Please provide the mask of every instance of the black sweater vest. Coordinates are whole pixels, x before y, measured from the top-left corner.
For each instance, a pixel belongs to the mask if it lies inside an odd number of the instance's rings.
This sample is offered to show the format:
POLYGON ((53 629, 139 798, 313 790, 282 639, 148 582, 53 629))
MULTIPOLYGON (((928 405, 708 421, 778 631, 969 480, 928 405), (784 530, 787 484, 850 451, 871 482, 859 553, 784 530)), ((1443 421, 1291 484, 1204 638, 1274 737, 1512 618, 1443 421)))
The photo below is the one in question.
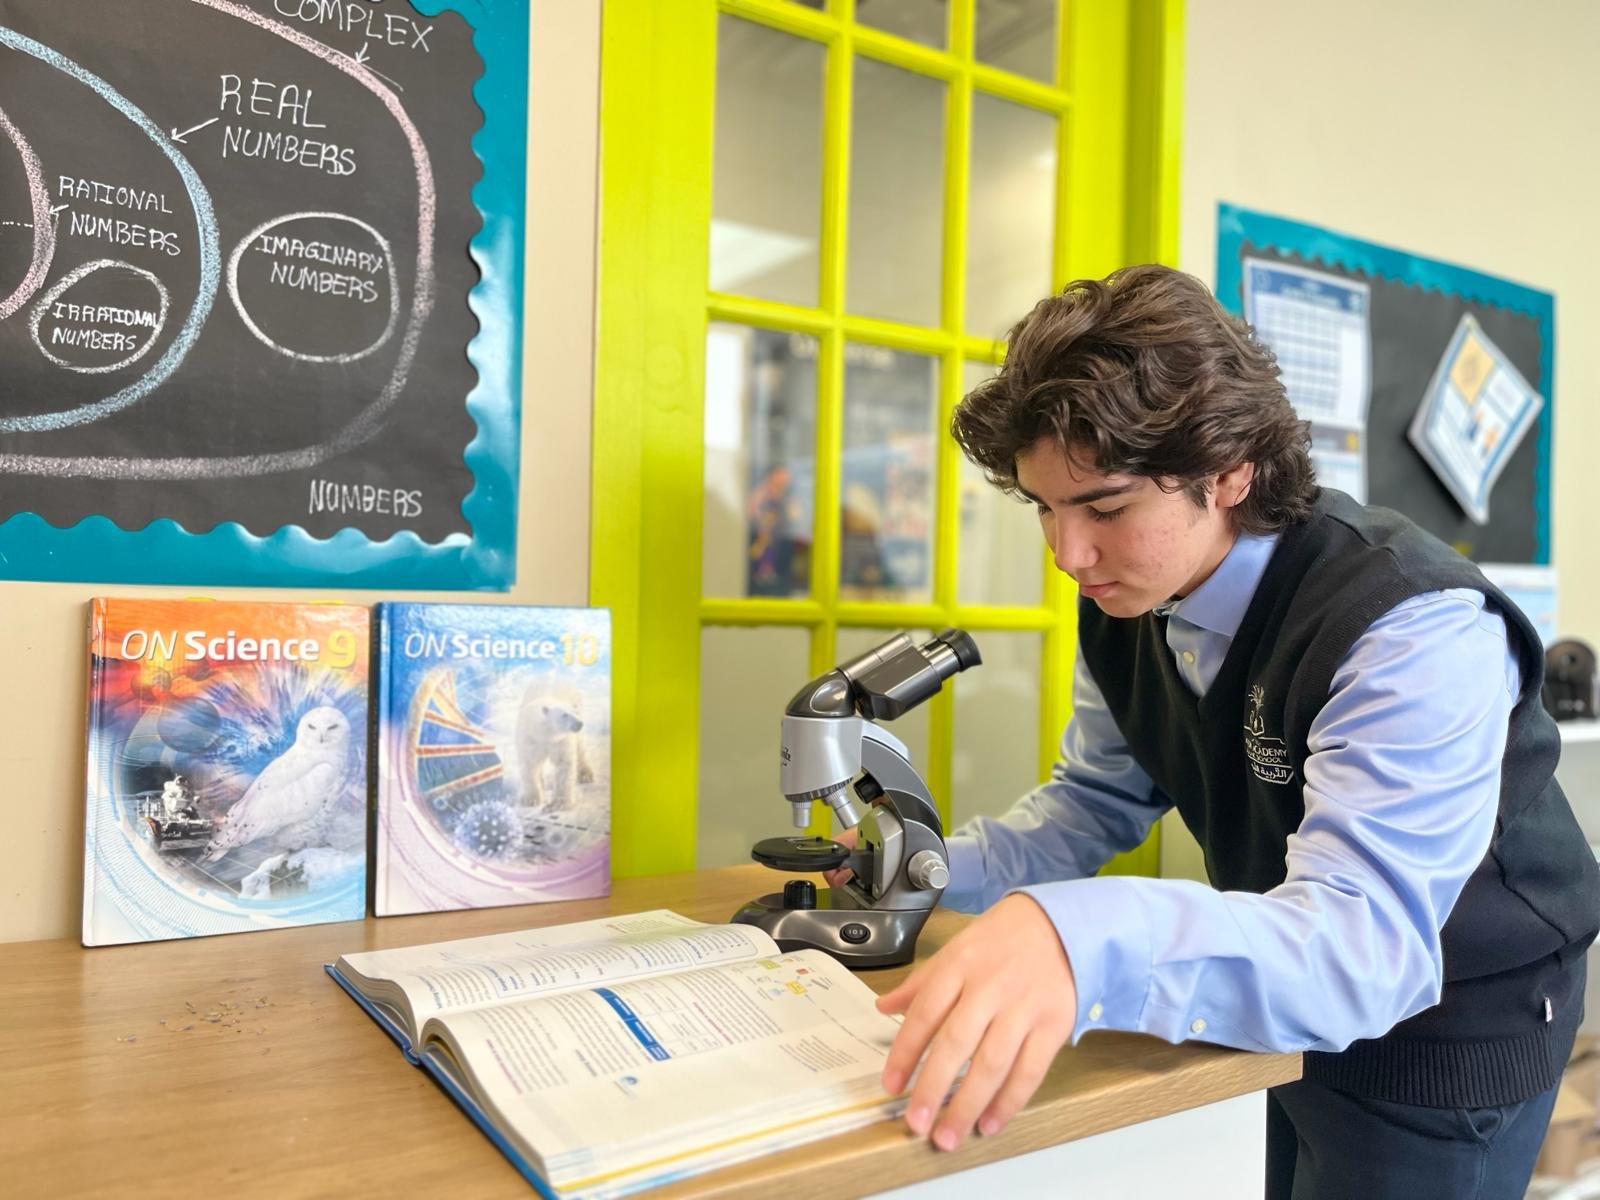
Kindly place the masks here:
POLYGON ((1221 666, 1205 696, 1195 699, 1175 669, 1160 617, 1108 618, 1092 602, 1079 601, 1081 653, 1135 759, 1176 807, 1203 849, 1210 881, 1220 889, 1264 893, 1285 881, 1287 837, 1301 824, 1308 729, 1327 698, 1336 666, 1374 620, 1410 596, 1450 588, 1476 588, 1503 617, 1522 672, 1521 694, 1511 713, 1496 825, 1488 853, 1468 881, 1442 932, 1444 983, 1441 1001, 1377 1038, 1357 1041, 1341 1053, 1307 1053, 1304 1076, 1358 1095, 1418 1105, 1473 1107, 1514 1103, 1547 1089, 1559 1076, 1582 1016, 1584 952, 1600 927, 1600 870, 1552 773, 1560 752, 1559 731, 1539 702, 1544 657, 1538 636, 1525 617, 1475 566, 1397 513, 1361 506, 1341 493, 1324 489, 1311 519, 1284 530, 1221 666))

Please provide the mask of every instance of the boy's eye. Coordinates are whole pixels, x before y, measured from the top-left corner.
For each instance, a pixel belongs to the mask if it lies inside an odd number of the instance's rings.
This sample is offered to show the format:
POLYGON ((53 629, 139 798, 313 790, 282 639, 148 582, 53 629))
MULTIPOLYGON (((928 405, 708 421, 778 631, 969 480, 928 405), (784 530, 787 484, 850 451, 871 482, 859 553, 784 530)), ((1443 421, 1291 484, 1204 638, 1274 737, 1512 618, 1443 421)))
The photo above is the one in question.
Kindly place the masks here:
POLYGON ((1041 502, 1036 502, 1034 506, 1038 515, 1042 516, 1048 514, 1050 510, 1049 506, 1041 502))
POLYGON ((1106 510, 1091 508, 1089 510, 1092 519, 1098 522, 1108 522, 1116 519, 1125 511, 1126 505, 1114 509, 1106 510))

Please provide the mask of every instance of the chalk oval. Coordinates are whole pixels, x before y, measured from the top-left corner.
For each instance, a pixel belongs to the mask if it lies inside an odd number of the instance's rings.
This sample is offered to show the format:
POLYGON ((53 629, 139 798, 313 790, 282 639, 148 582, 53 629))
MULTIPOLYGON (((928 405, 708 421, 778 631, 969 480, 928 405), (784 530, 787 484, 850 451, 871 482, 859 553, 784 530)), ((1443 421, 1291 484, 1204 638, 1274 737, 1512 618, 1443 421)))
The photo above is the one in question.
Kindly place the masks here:
POLYGON ((79 266, 56 282, 42 295, 31 311, 29 327, 34 346, 52 363, 80 374, 102 374, 125 368, 146 355, 159 339, 170 311, 170 294, 154 273, 122 260, 100 259, 79 266))
POLYGON ((310 211, 285 214, 259 225, 241 240, 230 255, 226 277, 228 293, 245 326, 270 349, 293 360, 314 363, 350 363, 369 356, 390 340, 399 319, 399 298, 391 243, 374 227, 358 218, 334 212, 310 211))
POLYGON ((39 289, 48 273, 55 251, 55 229, 42 167, 36 153, 22 133, 11 121, 4 110, 0 108, 0 140, 9 141, 17 156, 28 193, 28 221, 11 220, 0 223, 11 229, 26 230, 27 239, 31 244, 28 267, 14 289, 0 296, 0 320, 4 320, 23 307, 39 289))
MULTIPOLYGON (((23 52, 66 74, 86 86, 135 125, 168 160, 181 177, 196 218, 200 277, 196 299, 166 348, 141 376, 107 397, 58 412, 32 413, 0 417, 0 433, 52 431, 87 424, 137 403, 158 388, 179 367, 194 344, 210 312, 218 282, 220 253, 215 215, 209 195, 191 164, 177 150, 167 133, 104 80, 52 49, 0 24, 0 45, 23 52)), ((26 469, 42 456, 0 455, 7 467, 26 469)), ((47 473, 58 469, 63 460, 42 459, 47 473)), ((100 369, 115 370, 115 364, 100 369)))

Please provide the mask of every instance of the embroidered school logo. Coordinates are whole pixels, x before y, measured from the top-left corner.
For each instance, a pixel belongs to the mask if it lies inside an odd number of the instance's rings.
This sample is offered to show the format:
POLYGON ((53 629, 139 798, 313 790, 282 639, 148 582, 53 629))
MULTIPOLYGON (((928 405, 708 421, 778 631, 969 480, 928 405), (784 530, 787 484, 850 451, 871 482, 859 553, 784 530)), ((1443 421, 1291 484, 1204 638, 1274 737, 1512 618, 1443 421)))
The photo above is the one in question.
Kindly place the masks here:
POLYGON ((1292 776, 1283 739, 1266 735, 1266 721, 1262 711, 1265 701, 1265 688, 1258 684, 1252 686, 1248 694, 1248 708, 1244 729, 1244 747, 1253 774, 1262 781, 1284 786, 1290 782, 1292 776))

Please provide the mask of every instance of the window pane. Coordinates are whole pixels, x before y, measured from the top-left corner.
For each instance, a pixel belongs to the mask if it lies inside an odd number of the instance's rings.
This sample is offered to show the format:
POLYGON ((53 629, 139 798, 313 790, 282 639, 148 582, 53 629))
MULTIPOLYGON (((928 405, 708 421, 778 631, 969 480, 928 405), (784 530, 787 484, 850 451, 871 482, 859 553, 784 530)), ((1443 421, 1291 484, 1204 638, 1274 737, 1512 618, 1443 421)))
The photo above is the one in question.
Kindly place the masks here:
POLYGON ((710 268, 709 285, 714 290, 809 306, 817 304, 819 262, 822 116, 825 49, 822 44, 725 15, 719 18, 710 268))
POLYGON ((1050 290, 1053 240, 1057 117, 975 92, 973 99, 966 300, 966 332, 989 338, 1000 338, 1050 290))
MULTIPOLYGON (((793 834, 789 805, 779 787, 779 757, 782 716, 788 701, 809 678, 809 631, 804 629, 707 627, 702 630, 700 712, 699 799, 696 829, 699 868, 749 863, 752 845, 763 838, 793 834)), ((781 889, 781 877, 774 872, 772 890, 781 889)))
MULTIPOLYGON (((930 708, 924 703, 894 720, 882 723, 884 728, 906 745, 912 766, 925 778, 928 767, 929 723, 930 708)), ((839 628, 836 639, 836 662, 845 662, 881 644, 901 631, 881 628, 839 628)), ((909 631, 919 645, 928 639, 930 631, 918 629, 909 631)))
POLYGON ((810 336, 712 322, 707 333, 704 454, 703 594, 718 597, 799 596, 809 593, 814 487, 817 340, 810 336))
POLYGON ((981 62, 1048 82, 1054 82, 1057 0, 977 0, 975 46, 977 59, 981 62))
POLYGON ((921 44, 941 49, 945 46, 948 21, 948 0, 856 0, 855 15, 859 23, 902 36, 921 44))
MULTIPOLYGON (((958 602, 964 604, 1038 606, 1043 598, 1044 544, 1037 518, 1032 507, 1007 496, 987 481, 982 470, 962 455, 960 469, 958 581, 958 602)), ((998 369, 991 363, 968 362, 964 364, 963 395, 969 392, 998 369)))
POLYGON ((980 631, 973 634, 983 660, 981 667, 961 673, 946 685, 954 688, 954 749, 952 767, 951 828, 955 828, 975 815, 998 815, 1038 783, 1040 685, 1043 644, 1041 634, 980 631))
POLYGON ((920 603, 931 598, 935 451, 936 363, 932 357, 861 344, 846 343, 841 512, 840 598, 920 603))
POLYGON ((939 322, 943 205, 943 133, 945 85, 939 81, 862 57, 856 59, 851 154, 847 307, 851 312, 932 326, 939 322))

